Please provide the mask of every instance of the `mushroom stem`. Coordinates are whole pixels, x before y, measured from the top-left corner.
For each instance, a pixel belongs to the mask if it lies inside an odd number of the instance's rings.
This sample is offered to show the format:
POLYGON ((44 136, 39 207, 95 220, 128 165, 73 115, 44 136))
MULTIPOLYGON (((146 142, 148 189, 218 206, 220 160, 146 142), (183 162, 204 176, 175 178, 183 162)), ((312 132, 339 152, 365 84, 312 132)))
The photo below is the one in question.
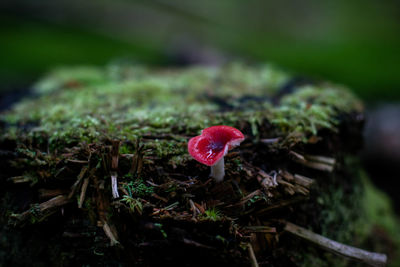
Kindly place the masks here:
POLYGON ((213 165, 211 167, 211 172, 210 176, 214 178, 216 182, 222 182, 225 175, 224 166, 224 157, 223 157, 213 165))

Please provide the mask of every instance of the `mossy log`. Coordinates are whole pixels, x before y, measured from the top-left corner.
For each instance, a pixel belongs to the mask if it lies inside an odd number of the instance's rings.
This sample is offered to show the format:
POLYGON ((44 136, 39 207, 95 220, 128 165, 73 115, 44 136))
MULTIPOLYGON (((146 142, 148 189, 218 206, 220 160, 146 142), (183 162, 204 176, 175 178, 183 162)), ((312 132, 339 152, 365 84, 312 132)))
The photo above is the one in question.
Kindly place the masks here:
POLYGON ((0 155, 1 159, 1 243, 0 262, 6 265, 65 266, 87 265, 94 266, 155 266, 169 264, 188 266, 229 266, 258 266, 355 265, 350 260, 325 252, 327 243, 309 242, 315 235, 360 248, 367 259, 344 253, 335 252, 371 265, 384 265, 386 255, 363 251, 368 250, 394 255, 393 244, 386 229, 382 228, 381 235, 387 237, 379 239, 373 233, 366 205, 366 180, 354 155, 362 144, 361 131, 364 119, 362 103, 344 87, 329 82, 300 79, 269 65, 256 66, 234 63, 223 67, 193 67, 182 69, 153 69, 135 65, 115 64, 103 68, 81 67, 55 70, 34 85, 32 95, 1 115, 0 155), (209 177, 209 168, 192 159, 187 151, 188 140, 213 124, 234 126, 245 134, 245 141, 226 156, 226 175, 223 182, 217 183, 209 177))

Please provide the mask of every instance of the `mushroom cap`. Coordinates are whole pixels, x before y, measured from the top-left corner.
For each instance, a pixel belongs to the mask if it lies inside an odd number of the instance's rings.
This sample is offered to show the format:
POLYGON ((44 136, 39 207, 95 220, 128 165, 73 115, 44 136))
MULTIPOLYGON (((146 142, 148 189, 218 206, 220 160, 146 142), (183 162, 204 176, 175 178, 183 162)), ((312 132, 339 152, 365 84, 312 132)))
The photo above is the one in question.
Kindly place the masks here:
POLYGON ((206 165, 211 166, 217 163, 220 159, 226 155, 228 151, 234 147, 239 145, 244 139, 244 135, 237 129, 232 127, 223 125, 209 127, 203 130, 200 136, 197 136, 190 139, 188 145, 188 150, 191 156, 196 160, 206 165))

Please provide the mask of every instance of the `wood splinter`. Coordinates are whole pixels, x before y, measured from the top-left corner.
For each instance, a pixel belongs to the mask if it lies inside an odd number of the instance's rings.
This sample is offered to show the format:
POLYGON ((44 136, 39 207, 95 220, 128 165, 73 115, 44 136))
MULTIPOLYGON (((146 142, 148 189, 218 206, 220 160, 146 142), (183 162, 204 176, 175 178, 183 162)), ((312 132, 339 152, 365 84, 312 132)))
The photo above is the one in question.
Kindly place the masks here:
POLYGON ((328 172, 332 172, 334 169, 335 159, 321 156, 314 156, 308 155, 304 156, 296 152, 292 151, 288 152, 293 156, 292 160, 298 163, 310 168, 328 172))
POLYGON ((251 262, 251 266, 254 267, 259 267, 259 265, 256 258, 253 247, 252 247, 251 243, 248 243, 248 247, 249 255, 251 262))
POLYGON ((119 198, 118 187, 117 174, 116 172, 112 172, 111 175, 112 192, 112 195, 114 199, 117 198, 119 198))
POLYGON ((384 254, 371 252, 367 251, 347 245, 338 242, 327 238, 296 225, 289 222, 285 222, 284 230, 298 237, 302 238, 315 244, 326 250, 345 257, 362 262, 371 266, 385 266, 387 262, 387 256, 384 254))
POLYGON ((106 235, 110 240, 110 245, 112 246, 120 244, 118 240, 117 239, 115 231, 113 231, 107 222, 103 222, 103 228, 104 232, 106 235))
POLYGON ((79 200, 78 207, 79 208, 81 209, 83 205, 85 198, 87 189, 89 182, 89 178, 87 178, 89 177, 85 178, 81 189, 81 192, 79 200))
POLYGON ((118 167, 119 151, 120 142, 119 140, 115 140, 113 141, 112 142, 112 147, 111 154, 112 158, 111 163, 111 177, 112 191, 112 195, 114 199, 117 198, 119 198, 118 187, 118 183, 117 178, 118 176, 117 171, 118 167))

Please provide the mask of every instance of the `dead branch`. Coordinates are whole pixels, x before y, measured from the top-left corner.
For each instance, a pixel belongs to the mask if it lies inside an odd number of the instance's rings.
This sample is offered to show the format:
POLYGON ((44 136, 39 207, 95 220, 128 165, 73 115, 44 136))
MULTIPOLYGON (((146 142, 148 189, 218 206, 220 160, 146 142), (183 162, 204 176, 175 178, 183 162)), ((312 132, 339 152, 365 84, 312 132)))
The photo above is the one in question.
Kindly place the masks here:
POLYGON ((337 242, 310 231, 304 228, 298 226, 289 222, 285 222, 284 230, 294 235, 304 239, 313 243, 328 251, 332 252, 341 256, 347 257, 354 260, 360 261, 371 266, 385 266, 387 261, 387 257, 385 254, 370 252, 357 248, 337 242))

